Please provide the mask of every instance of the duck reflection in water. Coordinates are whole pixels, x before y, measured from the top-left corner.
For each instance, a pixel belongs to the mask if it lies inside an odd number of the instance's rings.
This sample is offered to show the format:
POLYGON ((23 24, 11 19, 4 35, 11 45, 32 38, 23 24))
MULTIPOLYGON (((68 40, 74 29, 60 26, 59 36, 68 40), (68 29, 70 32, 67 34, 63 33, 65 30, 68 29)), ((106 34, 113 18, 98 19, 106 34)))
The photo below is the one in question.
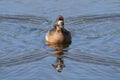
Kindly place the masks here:
POLYGON ((69 47, 70 43, 68 44, 48 44, 48 46, 56 50, 50 54, 52 54, 56 56, 56 63, 51 65, 53 66, 53 68, 57 70, 59 72, 61 72, 65 66, 64 62, 63 58, 64 59, 63 55, 64 55, 65 50, 62 49, 69 47))
POLYGON ((52 29, 49 30, 46 34, 45 38, 48 45, 49 46, 54 49, 57 50, 51 54, 57 55, 56 56, 56 60, 57 64, 52 64, 53 67, 59 72, 61 72, 63 68, 64 67, 65 67, 63 59, 63 55, 64 53, 63 49, 69 47, 69 46, 71 43, 71 33, 67 30, 64 28, 64 20, 63 16, 59 15, 56 20, 52 29))

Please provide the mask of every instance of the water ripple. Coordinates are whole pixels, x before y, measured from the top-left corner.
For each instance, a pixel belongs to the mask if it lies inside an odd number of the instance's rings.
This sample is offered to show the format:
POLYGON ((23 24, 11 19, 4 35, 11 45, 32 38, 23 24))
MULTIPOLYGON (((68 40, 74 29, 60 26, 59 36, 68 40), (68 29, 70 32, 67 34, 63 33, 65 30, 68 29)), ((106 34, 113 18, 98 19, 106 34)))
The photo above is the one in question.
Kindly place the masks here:
POLYGON ((5 67, 18 65, 32 62, 44 59, 45 58, 49 55, 48 54, 44 54, 45 52, 41 53, 38 53, 27 55, 17 57, 13 57, 4 59, 0 59, 0 67, 5 67))
POLYGON ((21 22, 34 24, 38 24, 39 25, 44 23, 45 22, 49 23, 48 24, 52 22, 50 21, 45 17, 42 17, 29 15, 0 15, 0 21, 8 21, 18 23, 16 22, 21 22))
POLYGON ((90 22, 94 23, 97 22, 103 22, 107 20, 107 21, 111 20, 109 21, 120 21, 120 14, 102 14, 100 15, 91 15, 87 16, 89 15, 84 16, 70 17, 69 16, 66 20, 66 23, 70 25, 78 25, 90 22))
POLYGON ((102 58, 90 55, 80 54, 73 54, 75 53, 65 56, 65 58, 79 62, 88 63, 90 63, 100 65, 111 66, 115 66, 120 67, 120 60, 109 58, 108 58, 100 57, 102 58))

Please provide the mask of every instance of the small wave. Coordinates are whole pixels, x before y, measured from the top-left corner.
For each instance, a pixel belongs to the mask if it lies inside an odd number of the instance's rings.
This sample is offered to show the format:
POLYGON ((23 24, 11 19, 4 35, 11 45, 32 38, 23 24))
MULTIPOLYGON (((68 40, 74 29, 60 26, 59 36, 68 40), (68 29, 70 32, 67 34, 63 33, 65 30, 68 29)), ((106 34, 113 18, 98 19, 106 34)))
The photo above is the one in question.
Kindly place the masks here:
POLYGON ((77 25, 90 22, 102 22, 107 20, 114 21, 120 21, 120 14, 103 14, 99 15, 86 15, 74 17, 69 17, 66 19, 66 23, 70 25, 77 25))
POLYGON ((39 53, 27 55, 16 57, 11 58, 13 57, 9 58, 3 59, 0 60, 0 67, 5 67, 18 65, 32 62, 38 61, 43 59, 47 57, 48 55, 47 54, 43 54, 44 52, 43 53, 39 53))
POLYGON ((80 54, 71 54, 64 57, 67 58, 67 59, 79 62, 90 63, 100 65, 111 66, 115 66, 120 67, 120 60, 109 58, 102 58, 90 55, 80 54))
POLYGON ((8 21, 17 23, 18 22, 30 23, 35 24, 39 24, 39 25, 45 22, 50 23, 52 22, 50 21, 45 17, 36 16, 28 15, 0 15, 0 20, 3 21, 8 21))

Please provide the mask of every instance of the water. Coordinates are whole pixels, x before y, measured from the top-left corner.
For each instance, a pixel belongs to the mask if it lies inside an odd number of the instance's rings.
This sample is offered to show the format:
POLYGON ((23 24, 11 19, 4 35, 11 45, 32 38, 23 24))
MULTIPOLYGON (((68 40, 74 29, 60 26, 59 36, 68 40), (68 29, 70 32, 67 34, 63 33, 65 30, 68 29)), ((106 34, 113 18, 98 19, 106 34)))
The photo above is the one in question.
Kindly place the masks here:
POLYGON ((102 1, 94 0, 77 0, 79 1, 71 0, 45 0, 17 0, 1 0, 0 3, 0 60, 0 80, 54 80, 93 80, 119 80, 120 78, 120 26, 120 0, 100 0, 102 1), (58 15, 63 15, 65 18, 65 28, 71 32, 72 36, 72 43, 69 45, 49 45, 49 46, 45 44, 45 40, 44 38, 47 31, 52 27, 55 20, 58 15), (68 47, 64 49, 59 51, 57 51, 52 48, 62 48, 64 47, 68 47), (60 70, 59 73, 56 69, 56 66, 60 66, 60 70))

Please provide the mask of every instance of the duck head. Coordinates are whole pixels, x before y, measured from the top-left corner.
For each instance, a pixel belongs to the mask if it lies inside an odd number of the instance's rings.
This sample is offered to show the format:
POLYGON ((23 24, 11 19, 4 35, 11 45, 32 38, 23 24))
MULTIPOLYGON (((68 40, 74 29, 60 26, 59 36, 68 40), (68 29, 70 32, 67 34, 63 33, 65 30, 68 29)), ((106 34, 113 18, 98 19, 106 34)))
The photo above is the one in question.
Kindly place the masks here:
POLYGON ((59 28, 64 28, 64 20, 63 16, 59 15, 56 20, 54 26, 54 27, 58 29, 59 28))

